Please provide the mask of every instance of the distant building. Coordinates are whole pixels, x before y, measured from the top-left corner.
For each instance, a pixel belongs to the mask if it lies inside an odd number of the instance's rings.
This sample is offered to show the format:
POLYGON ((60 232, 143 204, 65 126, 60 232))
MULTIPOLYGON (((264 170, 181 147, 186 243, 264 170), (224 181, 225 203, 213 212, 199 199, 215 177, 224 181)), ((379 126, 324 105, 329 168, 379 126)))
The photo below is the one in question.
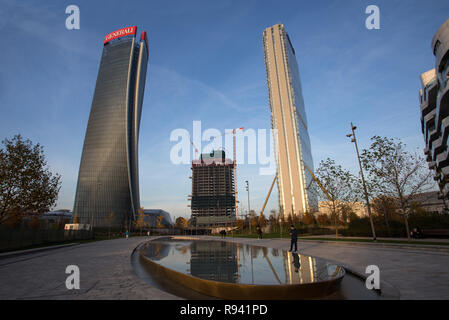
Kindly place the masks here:
POLYGON ((71 222, 73 217, 73 213, 70 210, 66 209, 59 209, 61 210, 57 210, 49 212, 43 214, 39 217, 41 220, 45 220, 49 223, 69 222, 71 222))
MULTIPOLYGON (((336 202, 339 207, 341 203, 342 203, 346 206, 359 217, 362 218, 366 216, 367 215, 367 211, 365 206, 363 202, 342 202, 337 200, 336 202)), ((331 202, 329 201, 320 201, 318 204, 319 207, 318 214, 326 214, 330 216, 332 212, 331 207, 331 202)))
POLYGON ((277 24, 263 31, 263 42, 271 120, 272 128, 278 130, 274 140, 275 157, 277 164, 277 181, 279 200, 279 210, 285 217, 293 215, 301 215, 307 211, 312 212, 317 210, 318 205, 316 195, 311 188, 315 187, 311 175, 308 170, 314 172, 310 140, 308 132, 308 126, 301 85, 299 70, 294 49, 289 36, 283 24, 277 24))
POLYGON ((233 161, 225 158, 225 152, 220 150, 207 154, 201 154, 200 159, 192 161, 192 183, 191 206, 191 218, 193 226, 202 227, 225 226, 234 224, 236 219, 235 201, 234 166, 233 161))
POLYGON ((410 203, 412 204, 416 204, 427 212, 430 213, 436 213, 441 214, 446 213, 446 206, 444 202, 440 197, 440 192, 436 191, 428 192, 418 194, 413 197, 410 203))
POLYGON ((424 134, 425 146, 424 153, 429 164, 429 168, 435 170, 434 180, 438 182, 441 192, 445 198, 449 198, 449 152, 448 147, 449 143, 448 139, 449 133, 449 88, 448 84, 449 76, 449 18, 443 24, 436 33, 432 41, 432 49, 435 56, 435 68, 426 72, 421 75, 422 88, 419 93, 420 98, 421 120, 422 133, 424 134))
POLYGON ((174 224, 169 213, 161 209, 145 209, 143 210, 144 218, 144 222, 148 223, 148 226, 152 228, 162 228, 160 227, 168 228, 172 228, 174 224))

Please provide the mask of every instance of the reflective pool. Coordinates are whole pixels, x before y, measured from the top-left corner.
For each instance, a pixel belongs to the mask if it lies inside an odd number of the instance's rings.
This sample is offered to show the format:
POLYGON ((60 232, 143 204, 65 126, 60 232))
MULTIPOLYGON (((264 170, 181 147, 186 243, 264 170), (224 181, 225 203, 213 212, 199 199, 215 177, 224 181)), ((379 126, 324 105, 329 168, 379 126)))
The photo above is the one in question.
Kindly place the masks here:
POLYGON ((344 268, 322 259, 307 256, 282 250, 236 243, 232 242, 169 238, 161 238, 147 243, 141 247, 140 252, 144 257, 161 266, 183 274, 206 280, 246 285, 296 285, 317 283, 335 280, 343 277, 345 273, 344 268))

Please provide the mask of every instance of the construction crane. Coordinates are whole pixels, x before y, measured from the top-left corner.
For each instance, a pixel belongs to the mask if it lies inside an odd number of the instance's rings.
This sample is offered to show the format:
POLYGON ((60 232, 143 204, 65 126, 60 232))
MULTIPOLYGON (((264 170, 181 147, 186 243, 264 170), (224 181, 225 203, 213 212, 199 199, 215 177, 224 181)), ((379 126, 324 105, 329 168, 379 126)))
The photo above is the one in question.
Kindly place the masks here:
MULTIPOLYGON (((308 167, 304 164, 303 164, 304 166, 308 171, 312 177, 313 179, 317 184, 326 196, 330 202, 331 200, 332 202, 332 198, 324 187, 319 180, 308 167)), ((310 185, 309 186, 310 188, 310 185)))
MULTIPOLYGON (((324 187, 319 180, 310 169, 311 168, 307 167, 303 162, 303 165, 310 174, 312 178, 320 188, 328 199, 330 201, 332 201, 332 198, 324 187)), ((278 176, 277 177, 277 173, 274 178, 266 198, 260 213, 260 215, 262 215, 265 209, 267 203, 270 196, 275 182, 278 176)), ((311 187, 310 186, 310 183, 309 185, 307 188, 311 187)))
POLYGON ((194 159, 196 159, 198 152, 198 150, 193 142, 191 138, 189 138, 190 140, 190 142, 194 149, 194 159))

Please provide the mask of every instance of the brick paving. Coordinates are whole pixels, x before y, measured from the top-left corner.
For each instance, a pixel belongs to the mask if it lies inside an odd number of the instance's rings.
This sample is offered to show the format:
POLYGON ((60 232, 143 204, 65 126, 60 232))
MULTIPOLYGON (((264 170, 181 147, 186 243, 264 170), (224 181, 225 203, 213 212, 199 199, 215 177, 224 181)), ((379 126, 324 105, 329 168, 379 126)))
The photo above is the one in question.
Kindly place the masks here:
MULTIPOLYGON (((140 243, 149 239, 145 237, 128 238, 94 242, 0 259, 0 299, 181 299, 147 284, 134 273, 130 258, 133 250, 140 243), (65 272, 67 265, 76 265, 80 268, 81 288, 77 290, 68 290, 64 285, 68 276, 65 272)), ((299 251, 303 254, 323 258, 340 263, 363 275, 367 266, 373 264, 379 266, 382 281, 398 289, 401 299, 449 299, 449 274, 446 269, 449 264, 449 251, 439 251, 431 248, 423 249, 387 247, 372 245, 336 243, 329 243, 316 241, 299 241, 299 251)), ((274 248, 288 248, 288 239, 249 239, 228 237, 225 241, 235 241, 274 248)), ((213 239, 220 239, 217 237, 203 237, 213 239)))

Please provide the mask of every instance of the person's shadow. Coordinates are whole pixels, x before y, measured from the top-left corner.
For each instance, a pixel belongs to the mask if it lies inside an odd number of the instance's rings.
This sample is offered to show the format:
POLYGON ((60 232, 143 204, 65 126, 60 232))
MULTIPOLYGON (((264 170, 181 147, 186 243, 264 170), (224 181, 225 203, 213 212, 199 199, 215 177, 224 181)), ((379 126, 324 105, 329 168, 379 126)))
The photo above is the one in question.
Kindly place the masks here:
POLYGON ((297 253, 293 252, 292 254, 293 260, 293 264, 295 268, 295 272, 298 273, 300 268, 300 264, 299 255, 297 253))

